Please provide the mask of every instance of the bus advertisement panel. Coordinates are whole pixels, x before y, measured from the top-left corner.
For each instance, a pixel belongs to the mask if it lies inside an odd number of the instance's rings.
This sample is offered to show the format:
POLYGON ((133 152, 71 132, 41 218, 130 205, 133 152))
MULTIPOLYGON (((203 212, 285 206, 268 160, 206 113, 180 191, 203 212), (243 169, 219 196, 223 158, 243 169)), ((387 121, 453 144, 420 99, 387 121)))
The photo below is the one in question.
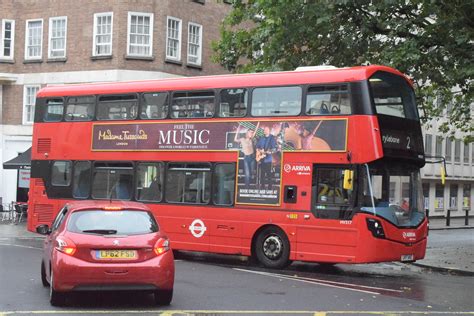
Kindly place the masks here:
POLYGON ((160 123, 116 124, 105 123, 93 125, 92 140, 92 151, 217 151, 230 150, 239 151, 236 193, 236 204, 280 205, 280 196, 282 157, 284 152, 302 151, 307 152, 331 152, 346 151, 347 118, 326 120, 262 121, 228 121, 208 123, 195 121, 187 123, 160 123))

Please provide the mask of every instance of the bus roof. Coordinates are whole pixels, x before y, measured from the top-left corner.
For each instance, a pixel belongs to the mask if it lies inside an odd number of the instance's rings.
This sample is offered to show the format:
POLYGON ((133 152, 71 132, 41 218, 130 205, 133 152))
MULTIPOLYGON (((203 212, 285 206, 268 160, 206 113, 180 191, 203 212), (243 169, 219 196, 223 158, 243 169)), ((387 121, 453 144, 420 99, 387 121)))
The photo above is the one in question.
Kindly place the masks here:
POLYGON ((346 68, 341 68, 317 70, 304 70, 281 72, 272 72, 210 76, 185 77, 140 81, 96 83, 55 85, 47 86, 39 91, 37 97, 54 97, 88 95, 105 94, 121 94, 139 92, 149 92, 191 90, 203 90, 219 88, 239 88, 265 86, 274 86, 331 83, 346 82, 366 80, 372 76, 376 71, 384 71, 403 76, 411 84, 410 80, 400 72, 390 67, 375 65, 361 66, 346 68))

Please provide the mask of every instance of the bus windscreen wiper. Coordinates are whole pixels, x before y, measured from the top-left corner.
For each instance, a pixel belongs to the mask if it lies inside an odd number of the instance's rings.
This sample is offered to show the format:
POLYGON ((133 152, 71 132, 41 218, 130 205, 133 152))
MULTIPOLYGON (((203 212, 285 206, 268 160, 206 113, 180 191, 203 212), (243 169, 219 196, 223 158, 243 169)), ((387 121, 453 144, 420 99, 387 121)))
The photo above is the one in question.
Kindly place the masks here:
POLYGON ((117 232, 117 230, 109 229, 94 229, 92 230, 84 230, 81 232, 88 233, 92 233, 96 234, 109 235, 116 234, 117 232))

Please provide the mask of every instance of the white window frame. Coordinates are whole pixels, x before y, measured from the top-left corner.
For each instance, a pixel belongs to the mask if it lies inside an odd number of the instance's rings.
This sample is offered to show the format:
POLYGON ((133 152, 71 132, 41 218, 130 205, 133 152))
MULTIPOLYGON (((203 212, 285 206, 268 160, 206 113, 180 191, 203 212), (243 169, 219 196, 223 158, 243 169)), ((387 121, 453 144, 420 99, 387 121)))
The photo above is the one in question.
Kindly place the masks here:
POLYGON ((203 26, 199 24, 191 22, 189 22, 188 25, 188 46, 187 59, 187 63, 193 65, 201 66, 202 62, 202 42, 203 26), (195 43, 191 43, 190 38, 191 34, 190 29, 191 31, 191 27, 199 27, 199 35, 198 33, 199 39, 198 45, 199 47, 197 56, 194 56, 190 54, 190 49, 191 45, 195 45, 195 43), (198 62, 194 62, 190 61, 190 57, 197 57, 197 61, 198 62))
POLYGON ((22 124, 25 125, 32 125, 34 121, 34 117, 36 98, 36 94, 39 90, 42 87, 39 85, 24 85, 23 96, 23 105, 22 124), (32 88, 37 89, 37 91, 34 96, 32 104, 29 104, 28 99, 28 88, 32 88), (32 117, 31 121, 29 120, 28 119, 28 115, 27 106, 31 106, 31 112, 32 117))
POLYGON ((14 56, 14 51, 15 31, 15 20, 6 19, 2 19, 1 29, 0 40, 0 58, 2 59, 13 60, 14 56), (10 42, 11 40, 10 49, 10 56, 5 56, 4 53, 5 30, 5 24, 7 23, 11 23, 11 33, 10 42))
MULTIPOLYGON (((60 16, 58 17, 53 17, 49 18, 49 24, 48 49, 48 58, 51 59, 65 58, 66 57, 67 39, 67 16, 60 16), (61 56, 52 56, 52 45, 53 21, 55 21, 56 20, 65 20, 65 26, 64 33, 65 31, 64 42, 63 55, 61 56)), ((57 51, 62 51, 60 50, 59 50, 57 51)))
MULTIPOLYGON (((113 12, 104 12, 102 13, 95 13, 94 15, 93 28, 93 39, 92 56, 112 56, 113 44, 113 12), (97 23, 98 19, 103 17, 107 17, 110 16, 111 18, 110 42, 111 43, 99 43, 104 46, 109 45, 110 47, 110 53, 104 53, 100 54, 96 52, 97 44, 98 46, 97 39, 97 35, 98 37, 97 30, 97 23)), ((106 35, 105 32, 104 34, 100 34, 101 35, 106 35)))
POLYGON ((182 20, 174 17, 168 16, 167 15, 166 26, 166 59, 176 61, 181 61, 181 56, 182 26, 182 20), (169 44, 167 43, 169 42, 168 29, 169 21, 171 20, 175 20, 173 21, 179 22, 178 33, 178 43, 177 56, 172 56, 168 55, 169 44))
POLYGON ((152 57, 153 55, 153 40, 154 18, 154 14, 152 13, 136 12, 128 12, 127 31, 127 54, 128 56, 139 57, 152 57), (149 37, 150 35, 149 48, 149 54, 132 54, 130 51, 130 46, 131 26, 131 22, 132 16, 136 16, 149 17, 150 19, 150 25, 149 30, 150 28, 149 37))
POLYGON ((25 21, 25 60, 35 60, 42 59, 42 55, 43 37, 43 30, 44 26, 43 19, 31 19, 25 21), (28 53, 28 41, 30 30, 28 26, 30 22, 41 22, 40 46, 40 52, 39 56, 29 56, 28 53))

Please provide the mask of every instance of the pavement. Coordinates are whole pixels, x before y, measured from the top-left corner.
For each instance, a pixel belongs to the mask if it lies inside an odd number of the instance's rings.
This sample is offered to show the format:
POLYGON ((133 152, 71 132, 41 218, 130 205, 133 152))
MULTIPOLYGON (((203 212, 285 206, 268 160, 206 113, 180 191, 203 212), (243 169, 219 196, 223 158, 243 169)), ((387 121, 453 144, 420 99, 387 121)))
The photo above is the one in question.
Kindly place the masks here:
MULTIPOLYGON (((424 268, 450 274, 474 276, 474 218, 469 218, 469 225, 466 226, 464 218, 451 218, 450 226, 446 226, 446 218, 430 218, 430 229, 426 254, 424 260, 419 260, 411 264, 424 268)), ((26 221, 18 224, 0 220, 0 240, 13 238, 22 239, 42 239, 44 237, 36 233, 29 232, 26 228, 26 221)))

